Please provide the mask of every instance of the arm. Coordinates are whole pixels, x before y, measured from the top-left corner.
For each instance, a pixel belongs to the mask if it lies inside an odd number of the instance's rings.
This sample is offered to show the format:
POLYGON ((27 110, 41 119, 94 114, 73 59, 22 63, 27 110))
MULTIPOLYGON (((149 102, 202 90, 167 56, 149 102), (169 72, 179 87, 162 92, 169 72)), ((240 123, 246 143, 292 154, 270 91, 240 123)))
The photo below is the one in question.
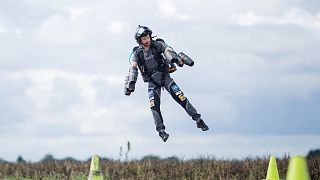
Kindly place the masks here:
POLYGON ((166 58, 167 59, 171 62, 176 64, 180 67, 182 67, 184 65, 184 61, 182 59, 172 48, 168 46, 168 47, 165 48, 164 54, 166 58))
POLYGON ((131 66, 129 69, 129 73, 126 77, 125 82, 125 87, 124 89, 125 95, 129 96, 133 91, 134 93, 135 88, 135 84, 137 80, 138 76, 138 68, 135 66, 131 66))
POLYGON ((183 66, 184 62, 173 49, 173 48, 166 44, 164 40, 159 38, 155 41, 160 45, 160 52, 162 52, 167 60, 174 66, 173 62, 174 63, 175 63, 181 67, 183 66))
POLYGON ((165 48, 164 54, 166 58, 167 59, 171 62, 176 64, 181 67, 185 64, 189 66, 193 66, 194 65, 194 61, 188 56, 185 54, 181 52, 177 54, 171 47, 166 47, 168 48, 165 48))
POLYGON ((133 67, 137 68, 138 66, 138 65, 136 61, 132 61, 132 67, 133 67))
POLYGON ((125 86, 124 91, 125 95, 129 96, 133 91, 134 93, 135 88, 135 84, 137 80, 138 76, 138 67, 137 69, 138 65, 137 62, 134 60, 132 60, 132 66, 129 68, 129 72, 127 76, 126 77, 125 82, 125 86))

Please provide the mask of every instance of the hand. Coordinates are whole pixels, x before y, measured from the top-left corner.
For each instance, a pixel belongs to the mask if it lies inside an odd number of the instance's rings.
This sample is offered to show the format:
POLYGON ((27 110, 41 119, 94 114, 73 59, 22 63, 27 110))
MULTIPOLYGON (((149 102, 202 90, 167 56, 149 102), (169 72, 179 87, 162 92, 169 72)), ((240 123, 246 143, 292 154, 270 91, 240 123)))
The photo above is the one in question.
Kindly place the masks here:
POLYGON ((130 95, 132 91, 131 91, 127 88, 125 86, 124 91, 125 95, 130 96, 130 95))
POLYGON ((184 61, 182 59, 178 59, 180 60, 178 61, 181 66, 185 65, 184 64, 184 61))

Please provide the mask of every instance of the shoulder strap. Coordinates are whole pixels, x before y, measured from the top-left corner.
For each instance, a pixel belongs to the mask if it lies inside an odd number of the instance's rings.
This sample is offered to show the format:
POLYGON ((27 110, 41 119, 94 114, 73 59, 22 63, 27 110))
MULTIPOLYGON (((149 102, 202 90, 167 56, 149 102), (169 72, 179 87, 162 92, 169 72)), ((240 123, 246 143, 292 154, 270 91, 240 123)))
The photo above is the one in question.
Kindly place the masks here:
POLYGON ((152 53, 154 56, 157 62, 158 66, 158 71, 165 72, 165 66, 166 64, 163 59, 161 55, 161 53, 159 47, 154 44, 157 41, 152 41, 151 46, 152 53))
POLYGON ((134 47, 132 51, 134 52, 135 51, 139 48, 139 46, 135 46, 137 47, 134 47))
POLYGON ((143 49, 141 47, 137 47, 136 49, 138 58, 138 61, 137 61, 139 69, 140 69, 142 75, 146 74, 147 72, 147 68, 144 57, 143 53, 143 49))

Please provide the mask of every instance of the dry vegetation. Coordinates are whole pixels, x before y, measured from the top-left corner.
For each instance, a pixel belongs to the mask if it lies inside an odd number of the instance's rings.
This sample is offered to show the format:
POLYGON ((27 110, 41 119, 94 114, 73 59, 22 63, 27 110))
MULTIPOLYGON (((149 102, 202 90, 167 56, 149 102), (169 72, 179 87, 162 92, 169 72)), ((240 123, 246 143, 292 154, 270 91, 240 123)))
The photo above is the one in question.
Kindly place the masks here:
MULTIPOLYGON (((181 160, 176 157, 170 157, 165 159, 161 159, 156 156, 147 156, 140 160, 122 161, 117 160, 101 159, 101 164, 105 179, 194 179, 233 180, 256 180, 265 178, 268 165, 269 157, 265 157, 247 158, 239 160, 233 159, 218 159, 205 157, 191 160, 181 160)), ((78 161, 72 158, 68 158, 61 160, 57 160, 53 158, 47 158, 37 162, 24 162, 21 158, 19 163, 0 162, 0 179, 82 179, 86 179, 89 173, 90 161, 78 161)), ((309 169, 312 180, 320 180, 320 156, 319 152, 312 155, 308 154, 307 159, 309 169)), ((285 179, 289 158, 288 154, 281 157, 277 157, 277 162, 280 178, 285 179)))

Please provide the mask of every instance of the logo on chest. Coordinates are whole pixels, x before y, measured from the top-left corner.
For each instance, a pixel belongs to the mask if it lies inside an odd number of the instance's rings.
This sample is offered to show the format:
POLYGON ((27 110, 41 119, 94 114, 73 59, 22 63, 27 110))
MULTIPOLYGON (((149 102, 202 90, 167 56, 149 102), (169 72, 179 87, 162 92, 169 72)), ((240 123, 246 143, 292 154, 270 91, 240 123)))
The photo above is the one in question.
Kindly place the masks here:
POLYGON ((147 56, 146 55, 145 60, 149 60, 153 59, 154 55, 153 56, 152 54, 147 56))

